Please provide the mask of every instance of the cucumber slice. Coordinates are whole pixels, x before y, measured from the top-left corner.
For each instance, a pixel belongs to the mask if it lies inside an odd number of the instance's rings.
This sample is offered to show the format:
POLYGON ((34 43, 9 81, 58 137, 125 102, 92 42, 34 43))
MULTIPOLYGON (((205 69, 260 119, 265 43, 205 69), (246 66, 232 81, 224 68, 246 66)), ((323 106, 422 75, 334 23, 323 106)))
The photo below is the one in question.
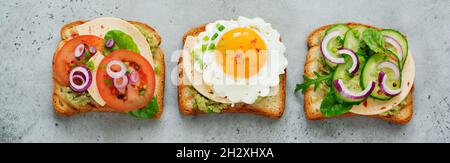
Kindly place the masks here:
MULTIPOLYGON (((399 32, 395 30, 389 29, 385 29, 387 30, 382 30, 381 33, 383 36, 387 36, 393 38, 398 41, 403 51, 403 56, 401 60, 399 65, 401 70, 402 69, 403 69, 404 64, 408 55, 408 43, 406 38, 399 32)), ((396 54, 398 53, 398 49, 396 49, 390 44, 386 42, 386 48, 396 54)))
POLYGON ((325 34, 329 34, 331 32, 338 30, 343 34, 344 34, 350 29, 347 25, 343 24, 337 24, 331 27, 326 30, 325 34))
MULTIPOLYGON (((329 34, 331 32, 338 31, 341 33, 340 38, 343 39, 345 38, 345 34, 350 28, 347 26, 343 24, 338 24, 331 27, 326 30, 325 35, 329 34)), ((328 50, 331 51, 334 56, 340 56, 337 52, 337 50, 343 46, 338 40, 337 37, 336 37, 329 42, 327 46, 328 50)), ((326 65, 332 69, 335 69, 337 65, 328 61, 329 60, 324 59, 326 65)))
MULTIPOLYGON (((352 62, 349 56, 344 56, 346 61, 345 64, 341 64, 337 65, 336 69, 333 75, 333 81, 339 79, 343 81, 346 88, 350 90, 355 92, 359 92, 363 91, 360 80, 362 70, 362 66, 363 68, 365 63, 365 58, 360 56, 358 56, 358 58, 360 62, 360 67, 358 71, 356 72, 354 76, 351 76, 348 70, 352 66, 352 62)), ((344 97, 339 94, 334 85, 332 87, 337 98, 342 101, 346 103, 353 104, 357 104, 365 100, 366 99, 357 100, 344 97)))
POLYGON ((364 26, 357 26, 355 27, 354 27, 351 29, 353 32, 356 38, 358 38, 358 40, 362 40, 362 33, 368 28, 364 26))
POLYGON ((354 30, 348 30, 345 35, 344 42, 344 48, 350 49, 354 51, 354 52, 358 52, 360 48, 360 41, 355 35, 353 31, 354 30))
POLYGON ((372 98, 380 100, 388 100, 393 98, 384 94, 383 93, 379 86, 378 80, 378 76, 380 72, 381 71, 385 72, 388 76, 388 87, 392 89, 399 89, 401 86, 401 75, 399 80, 395 79, 394 76, 394 71, 388 68, 385 68, 379 69, 378 66, 381 62, 387 61, 395 63, 391 58, 384 54, 375 54, 368 59, 362 71, 361 80, 361 87, 366 88, 371 81, 377 82, 374 90, 371 95, 372 98))

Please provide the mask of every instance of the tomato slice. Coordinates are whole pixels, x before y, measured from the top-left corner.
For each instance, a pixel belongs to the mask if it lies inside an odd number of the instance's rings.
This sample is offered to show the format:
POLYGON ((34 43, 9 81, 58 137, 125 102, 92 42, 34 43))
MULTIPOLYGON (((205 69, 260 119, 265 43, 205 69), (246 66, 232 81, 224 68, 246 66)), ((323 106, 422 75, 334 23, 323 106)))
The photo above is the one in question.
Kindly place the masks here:
POLYGON ((154 94, 155 88, 155 76, 153 68, 149 62, 145 58, 139 54, 128 50, 116 50, 106 56, 101 62, 97 71, 96 78, 98 88, 101 96, 109 107, 116 110, 121 111, 130 111, 140 109, 145 107, 152 99, 154 94), (130 83, 124 88, 120 90, 114 87, 113 80, 107 73, 107 66, 112 60, 117 60, 126 63, 128 69, 132 69, 138 72, 139 76, 139 80, 136 85, 130 83))
POLYGON ((69 74, 71 70, 74 66, 82 65, 81 59, 82 60, 90 59, 82 57, 80 59, 76 59, 74 53, 77 46, 81 44, 84 44, 90 47, 95 46, 98 51, 103 52, 104 47, 104 43, 103 39, 95 36, 89 35, 84 35, 82 36, 78 36, 66 42, 62 48, 58 51, 55 57, 54 64, 55 80, 60 84, 65 86, 69 86, 69 74))

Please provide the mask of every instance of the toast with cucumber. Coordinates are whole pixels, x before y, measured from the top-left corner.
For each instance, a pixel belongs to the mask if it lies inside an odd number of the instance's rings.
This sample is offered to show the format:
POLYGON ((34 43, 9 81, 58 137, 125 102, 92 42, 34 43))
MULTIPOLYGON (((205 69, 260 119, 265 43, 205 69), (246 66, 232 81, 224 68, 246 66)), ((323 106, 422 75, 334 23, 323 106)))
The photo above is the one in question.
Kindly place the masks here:
POLYGON ((164 54, 160 48, 161 38, 155 29, 143 23, 132 21, 126 21, 116 18, 99 18, 89 21, 77 21, 64 25, 60 32, 61 40, 56 49, 53 59, 53 105, 55 113, 61 116, 72 116, 80 113, 95 112, 107 112, 124 113, 139 119, 149 119, 160 118, 163 111, 163 106, 165 69, 164 54))
POLYGON ((407 39, 405 35, 395 30, 379 28, 357 23, 346 23, 323 26, 313 31, 307 38, 308 50, 304 67, 304 84, 297 84, 296 91, 301 91, 304 95, 304 111, 308 120, 318 120, 338 117, 365 116, 382 119, 396 124, 407 124, 413 117, 413 96, 415 72, 414 60, 409 50, 407 39))

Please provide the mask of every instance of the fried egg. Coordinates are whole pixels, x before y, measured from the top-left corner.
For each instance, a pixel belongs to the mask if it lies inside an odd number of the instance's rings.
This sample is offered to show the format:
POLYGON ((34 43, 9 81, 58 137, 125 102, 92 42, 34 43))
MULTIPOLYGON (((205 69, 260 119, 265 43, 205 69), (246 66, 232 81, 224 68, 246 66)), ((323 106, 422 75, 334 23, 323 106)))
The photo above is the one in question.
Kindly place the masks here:
POLYGON ((250 19, 245 17, 240 17, 236 20, 222 20, 206 25, 206 29, 196 37, 196 43, 193 47, 192 54, 194 67, 193 70, 202 75, 202 82, 205 86, 210 87, 214 95, 227 99, 232 103, 242 103, 252 104, 260 97, 266 97, 271 95, 271 88, 277 87, 280 83, 280 75, 285 73, 288 62, 284 54, 286 49, 281 40, 279 32, 273 29, 270 24, 259 18, 250 19))

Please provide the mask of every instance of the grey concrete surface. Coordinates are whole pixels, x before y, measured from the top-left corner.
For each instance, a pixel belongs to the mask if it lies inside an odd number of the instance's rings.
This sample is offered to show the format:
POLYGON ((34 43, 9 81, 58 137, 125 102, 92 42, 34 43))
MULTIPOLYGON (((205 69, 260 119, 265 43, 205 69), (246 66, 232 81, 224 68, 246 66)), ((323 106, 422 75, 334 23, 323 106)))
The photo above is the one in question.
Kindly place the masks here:
POLYGON ((450 142, 450 0, 395 0, 381 0, 377 1, 367 0, 225 0, 90 0, 1 0, 0 8, 0 142, 450 142), (161 120, 143 121, 123 115, 104 113, 90 113, 68 118, 62 118, 55 115, 52 108, 52 59, 55 48, 60 39, 59 30, 66 23, 82 19, 90 19, 103 16, 111 16, 144 22, 156 28, 163 38, 162 48, 166 55, 167 71, 165 97, 165 110, 161 120), (303 96, 293 93, 296 84, 302 82, 301 77, 307 49, 305 39, 309 32, 322 25, 350 21, 364 23, 386 28, 398 29, 409 36, 410 47, 416 62, 415 112, 413 120, 407 126, 399 126, 378 120, 360 117, 312 122, 306 120, 303 111, 303 96), (286 107, 285 115, 279 121, 253 115, 241 114, 207 115, 195 117, 184 117, 178 112, 176 86, 170 82, 170 75, 176 63, 171 60, 171 53, 182 47, 181 38, 184 32, 193 27, 219 19, 228 19, 235 18, 240 15, 250 17, 262 17, 280 32, 287 47, 286 55, 289 59, 286 107))

